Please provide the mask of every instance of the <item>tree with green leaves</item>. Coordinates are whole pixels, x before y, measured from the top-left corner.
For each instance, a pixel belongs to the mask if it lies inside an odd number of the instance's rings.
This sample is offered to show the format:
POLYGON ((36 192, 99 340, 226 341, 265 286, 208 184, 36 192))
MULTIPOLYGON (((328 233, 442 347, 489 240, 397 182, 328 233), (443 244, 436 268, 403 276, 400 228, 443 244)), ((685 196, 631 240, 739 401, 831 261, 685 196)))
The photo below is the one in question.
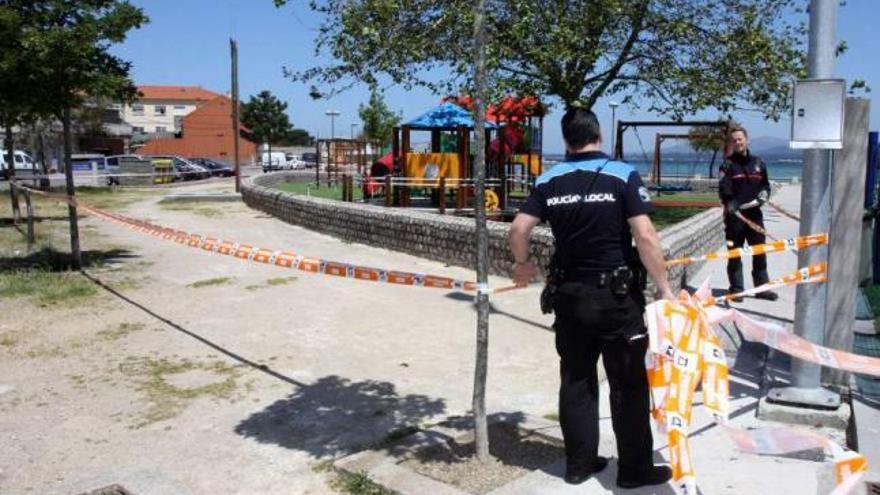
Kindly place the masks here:
POLYGON ((271 162, 271 146, 287 138, 291 130, 291 124, 286 113, 287 103, 279 100, 267 89, 258 94, 250 97, 249 101, 242 105, 241 118, 242 124, 247 127, 251 136, 260 143, 268 144, 269 159, 271 162))
POLYGON ((365 138, 379 142, 380 146, 385 146, 391 142, 394 127, 398 125, 403 117, 401 113, 396 113, 389 108, 382 93, 375 89, 372 89, 369 101, 366 105, 362 104, 358 106, 358 113, 363 124, 363 134, 365 138))
MULTIPOLYGON (((88 98, 105 98, 121 102, 130 102, 136 97, 136 88, 129 77, 130 63, 110 53, 110 46, 123 42, 129 30, 138 28, 148 20, 141 9, 124 0, 85 0, 74 2, 67 0, 7 0, 0 7, 0 18, 15 18, 15 24, 4 27, 4 31, 11 30, 19 43, 19 50, 15 57, 21 71, 16 76, 27 82, 28 88, 21 88, 22 84, 14 83, 15 92, 4 96, 6 100, 18 102, 17 117, 21 118, 29 116, 54 116, 62 121, 64 140, 65 169, 67 194, 73 198, 75 191, 70 160, 71 148, 71 110, 81 107, 88 98)), ((73 268, 81 268, 76 207, 71 205, 69 209, 72 258, 73 268)), ((9 57, 9 53, 3 53, 0 57, 9 57)))
MULTIPOLYGON (((801 74, 805 61, 802 43, 803 26, 789 21, 800 4, 794 0, 585 0, 577 2, 549 2, 534 0, 486 0, 488 86, 499 93, 550 95, 566 105, 579 101, 589 109, 603 96, 613 96, 628 104, 645 106, 647 110, 679 117, 710 107, 728 112, 743 106, 755 107, 771 118, 778 118, 786 108, 791 80, 801 74)), ((471 2, 460 0, 415 0, 402 9, 396 0, 330 0, 311 3, 311 8, 323 18, 316 40, 315 53, 331 55, 328 63, 288 74, 294 80, 313 85, 313 96, 332 95, 360 82, 375 86, 386 80, 405 87, 422 86, 446 95, 472 88, 471 54, 474 14, 471 2)), ((288 0, 274 0, 281 6, 288 0)))

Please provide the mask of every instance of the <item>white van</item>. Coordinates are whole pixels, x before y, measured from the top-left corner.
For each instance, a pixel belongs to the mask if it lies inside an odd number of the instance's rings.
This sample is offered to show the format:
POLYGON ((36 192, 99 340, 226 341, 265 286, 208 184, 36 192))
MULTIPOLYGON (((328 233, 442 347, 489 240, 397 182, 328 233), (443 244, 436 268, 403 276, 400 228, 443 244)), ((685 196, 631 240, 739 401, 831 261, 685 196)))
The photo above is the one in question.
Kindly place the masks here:
POLYGON ((262 152, 261 157, 262 167, 264 172, 275 170, 281 170, 287 168, 287 158, 285 152, 262 152))
MULTIPOLYGON (((38 172, 38 168, 36 164, 30 156, 22 151, 18 150, 14 150, 14 169, 17 175, 20 172, 26 172, 30 174, 35 174, 38 172)), ((7 152, 4 148, 0 157, 0 170, 4 171, 1 175, 5 178, 7 152)))

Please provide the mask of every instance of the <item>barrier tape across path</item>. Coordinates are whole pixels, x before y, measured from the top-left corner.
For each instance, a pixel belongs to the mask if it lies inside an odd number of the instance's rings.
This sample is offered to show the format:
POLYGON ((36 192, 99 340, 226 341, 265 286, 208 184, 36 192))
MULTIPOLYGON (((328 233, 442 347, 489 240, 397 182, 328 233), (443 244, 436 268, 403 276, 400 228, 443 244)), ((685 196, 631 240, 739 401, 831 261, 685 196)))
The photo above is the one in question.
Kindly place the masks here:
MULTIPOLYGON (((646 320, 649 332, 649 350, 645 358, 652 401, 652 414, 661 431, 667 433, 670 462, 673 470, 673 484, 682 494, 698 494, 694 464, 691 457, 688 435, 697 385, 702 384, 702 404, 741 451, 759 454, 777 455, 813 448, 822 448, 833 457, 837 485, 831 494, 840 495, 851 492, 867 469, 867 460, 860 454, 847 450, 815 432, 788 427, 761 428, 748 430, 728 424, 729 400, 729 382, 727 360, 718 336, 710 326, 726 321, 735 323, 746 340, 763 343, 772 348, 807 361, 852 372, 880 376, 880 359, 861 356, 816 345, 789 332, 777 325, 754 320, 733 309, 723 310, 717 306, 718 300, 712 297, 707 282, 692 296, 683 291, 676 302, 663 300, 652 303, 646 309, 646 320)), ((756 293, 785 285, 825 281, 826 266, 821 264, 812 266, 747 292, 756 293)))
POLYGON ((186 232, 161 226, 115 213, 111 213, 85 204, 63 194, 49 193, 16 185, 29 190, 33 193, 67 203, 104 219, 153 236, 212 253, 230 256, 243 260, 313 273, 390 284, 496 294, 515 290, 520 287, 513 285, 492 289, 474 282, 442 276, 401 271, 388 270, 303 256, 291 251, 280 251, 186 232))
POLYGON ((752 246, 746 245, 741 248, 732 249, 710 253, 701 256, 680 258, 666 261, 666 265, 671 266, 689 264, 702 261, 718 260, 751 256, 787 251, 794 251, 806 248, 827 244, 829 236, 825 233, 817 234, 786 239, 787 240, 778 240, 768 243, 752 246))
MULTIPOLYGON (((707 282, 692 296, 682 291, 677 302, 661 300, 648 305, 645 315, 649 333, 649 349, 646 358, 652 401, 652 415, 668 436, 674 484, 680 492, 688 495, 697 494, 695 473, 687 436, 697 384, 702 383, 703 404, 741 450, 761 454, 780 454, 811 448, 824 448, 834 458, 837 486, 831 495, 849 494, 867 469, 867 460, 858 453, 846 450, 818 434, 786 427, 745 430, 727 424, 729 401, 728 369, 725 354, 711 325, 726 321, 736 322, 746 340, 758 342, 801 359, 851 372, 880 376, 880 360, 822 347, 789 333, 777 325, 753 320, 732 309, 724 310, 718 307, 719 302, 788 285, 825 282, 827 269, 824 263, 807 267, 757 288, 719 298, 711 297, 707 282)), ((386 270, 305 257, 289 251, 275 251, 175 230, 91 207, 65 195, 43 192, 28 188, 31 192, 74 205, 99 217, 154 236, 206 251, 246 260, 315 273, 393 284, 471 291, 500 293, 518 288, 513 286, 490 290, 473 282, 439 276, 386 270)), ((756 246, 732 254, 714 253, 690 259, 721 259, 738 256, 804 248, 827 243, 827 235, 819 234, 756 246)))

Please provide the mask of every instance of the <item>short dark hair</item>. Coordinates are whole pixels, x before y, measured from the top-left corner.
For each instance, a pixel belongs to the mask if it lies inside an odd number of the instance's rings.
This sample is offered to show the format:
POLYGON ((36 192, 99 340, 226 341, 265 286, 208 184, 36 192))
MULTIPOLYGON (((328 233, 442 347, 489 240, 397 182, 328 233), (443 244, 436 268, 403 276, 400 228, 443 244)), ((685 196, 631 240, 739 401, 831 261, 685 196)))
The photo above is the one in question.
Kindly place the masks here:
POLYGON ((748 132, 744 127, 740 126, 734 126, 729 129, 728 136, 729 134, 729 136, 736 132, 740 132, 744 134, 747 138, 748 136, 748 132))
POLYGON ((569 147, 575 149, 583 148, 584 146, 598 142, 601 136, 600 126, 596 115, 590 110, 577 107, 569 107, 563 116, 561 122, 563 138, 569 147))

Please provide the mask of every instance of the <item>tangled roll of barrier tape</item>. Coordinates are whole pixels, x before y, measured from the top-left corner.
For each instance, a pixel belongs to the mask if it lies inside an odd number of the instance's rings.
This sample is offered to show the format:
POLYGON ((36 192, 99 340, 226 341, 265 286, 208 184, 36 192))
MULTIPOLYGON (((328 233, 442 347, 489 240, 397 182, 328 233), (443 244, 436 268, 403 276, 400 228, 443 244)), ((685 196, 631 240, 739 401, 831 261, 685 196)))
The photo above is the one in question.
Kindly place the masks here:
MULTIPOLYGON (((837 486, 832 493, 836 495, 849 493, 867 469, 867 460, 858 453, 847 450, 814 432, 787 427, 746 430, 728 424, 729 389, 727 360, 719 338, 711 326, 726 321, 736 323, 746 340, 764 343, 770 347, 807 361, 853 372, 880 376, 880 359, 861 356, 816 345, 786 331, 778 325, 753 320, 735 310, 724 310, 716 306, 718 300, 710 296, 709 284, 705 283, 693 296, 682 291, 677 302, 657 301, 646 307, 646 321, 649 333, 649 350, 645 357, 652 403, 652 414, 660 429, 667 434, 674 484, 681 494, 697 494, 696 476, 688 439, 688 427, 691 420, 697 385, 702 385, 702 404, 742 451, 759 454, 783 454, 811 448, 823 448, 834 460, 837 486)), ((748 292, 756 293, 784 285, 821 282, 825 279, 825 265, 814 265, 748 292)))

